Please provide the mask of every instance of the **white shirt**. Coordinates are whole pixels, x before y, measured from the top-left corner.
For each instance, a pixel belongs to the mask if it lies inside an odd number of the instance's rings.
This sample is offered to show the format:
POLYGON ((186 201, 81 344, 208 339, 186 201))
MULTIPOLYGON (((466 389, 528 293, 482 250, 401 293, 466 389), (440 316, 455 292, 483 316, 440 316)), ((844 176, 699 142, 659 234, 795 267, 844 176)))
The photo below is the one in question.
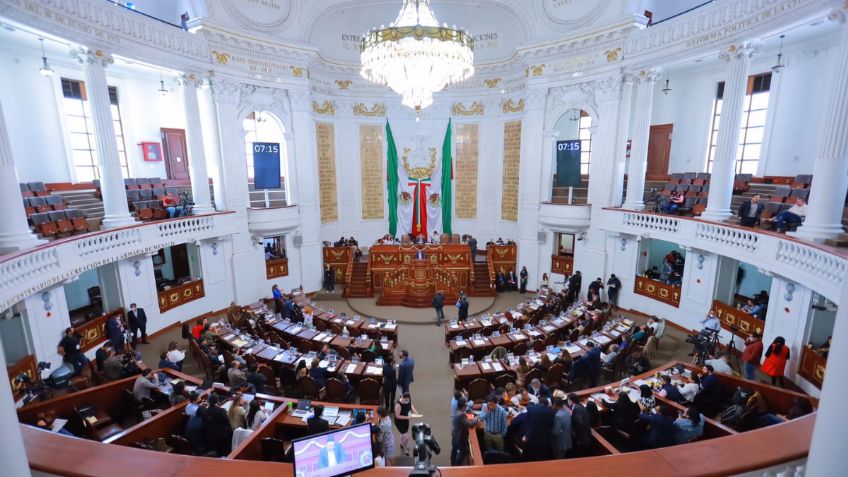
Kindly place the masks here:
POLYGON ((799 217, 804 218, 806 214, 807 206, 806 204, 800 206, 796 204, 789 208, 788 211, 789 212, 799 216, 799 217))
POLYGON ((711 365, 714 369, 715 372, 723 373, 732 375, 733 371, 730 365, 723 359, 710 359, 705 361, 705 364, 711 365))
MULTIPOLYGON (((513 397, 511 401, 512 401, 513 405, 518 406, 520 406, 521 398, 521 396, 522 395, 518 394, 513 397)), ((538 399, 535 395, 529 394, 528 393, 530 403, 534 404, 538 404, 538 399)))
POLYGON ((250 430, 257 430, 263 423, 268 417, 268 416, 263 410, 259 410, 254 416, 252 425, 250 426, 250 430))
POLYGON ((185 359, 185 352, 178 349, 167 351, 167 356, 168 360, 174 363, 179 363, 185 359))
POLYGON ((697 394, 700 392, 700 386, 695 383, 688 383, 679 388, 680 392, 687 401, 692 402, 697 394))

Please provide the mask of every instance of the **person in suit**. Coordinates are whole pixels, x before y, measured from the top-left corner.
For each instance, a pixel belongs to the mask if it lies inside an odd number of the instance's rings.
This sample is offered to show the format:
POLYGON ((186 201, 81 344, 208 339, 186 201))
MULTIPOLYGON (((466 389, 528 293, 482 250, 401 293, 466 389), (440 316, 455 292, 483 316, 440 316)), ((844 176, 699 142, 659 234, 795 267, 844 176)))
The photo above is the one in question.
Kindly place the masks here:
POLYGON ((462 322, 468 319, 468 315, 469 303, 466 296, 463 294, 461 294, 459 300, 457 303, 458 311, 458 321, 462 322))
POLYGON ((582 286, 582 275, 580 271, 576 271, 570 278, 568 282, 568 289, 569 301, 572 303, 577 300, 578 300, 580 291, 582 286))
POLYGON ((518 289, 518 279, 514 269, 510 269, 508 273, 507 278, 507 291, 514 291, 518 289))
POLYGON ((740 219, 740 225, 748 227, 752 227, 760 221, 760 217, 765 205, 761 203, 759 194, 754 194, 750 199, 743 202, 738 211, 738 215, 740 219))
POLYGON ((540 399, 543 397, 548 399, 552 396, 551 391, 548 387, 541 382, 538 378, 534 378, 531 382, 527 390, 531 395, 535 396, 540 399))
POLYGON ((388 354, 383 365, 383 395, 384 407, 389 408, 393 405, 395 401, 398 382, 398 375, 393 363, 394 359, 392 354, 388 354))
POLYGON ((307 427, 306 432, 306 436, 328 432, 329 430, 329 425, 328 421, 324 420, 322 416, 325 407, 321 405, 315 405, 313 409, 313 415, 307 419, 306 423, 307 427))
POLYGON ((548 399, 543 397, 539 399, 539 404, 532 404, 527 407, 527 413, 524 436, 523 440, 524 444, 524 456, 527 461, 532 461, 547 460, 552 458, 553 454, 551 446, 551 433, 554 426, 556 411, 550 407, 548 399))
POLYGON ((144 309, 138 308, 136 304, 132 303, 130 306, 130 310, 127 314, 127 322, 132 333, 132 342, 135 346, 137 342, 137 335, 140 330, 143 345, 144 344, 149 344, 146 333, 147 318, 144 309))
POLYGON ((622 285, 620 280, 616 276, 615 274, 611 274, 609 279, 607 281, 607 293, 610 304, 614 308, 618 306, 618 296, 622 285))
POLYGON ((434 295, 432 301, 432 305, 436 312, 437 317, 437 321, 436 325, 439 327, 444 319, 444 314, 443 310, 444 304, 444 294, 440 291, 434 295))
POLYGON ((569 393, 567 397, 567 401, 571 411, 572 420, 571 425, 573 436, 573 449, 582 455, 588 452, 592 442, 590 417, 588 412, 581 402, 579 397, 574 393, 569 393))
POLYGON ((562 397, 554 397, 552 401, 554 411, 555 409, 554 424, 552 430, 552 443, 554 459, 563 459, 572 447, 572 412, 565 406, 562 397))
POLYGON ((232 430, 229 419, 226 411, 220 407, 220 399, 218 395, 213 393, 208 397, 208 406, 198 408, 197 413, 201 417, 203 429, 205 434, 205 442, 207 449, 214 451, 220 456, 225 456, 230 453, 232 430))
POLYGON ((398 367, 398 383, 401 387, 402 393, 408 393, 410 389, 410 385, 414 381, 414 377, 413 373, 414 369, 414 361, 407 350, 402 350, 400 353, 401 361, 398 367))
POLYGON ((326 446, 319 451, 319 468, 323 469, 332 467, 345 461, 347 457, 340 442, 336 443, 332 435, 327 438, 326 446))
POLYGON ((309 373, 309 376, 313 378, 319 388, 324 388, 326 383, 327 373, 325 368, 320 367, 320 360, 317 358, 313 359, 309 373))
POLYGON ((124 350, 124 326, 120 316, 117 314, 108 319, 105 326, 107 335, 117 353, 122 353, 124 350))
POLYGON ((468 243, 470 250, 472 263, 476 260, 477 248, 477 239, 472 236, 468 239, 468 243))
POLYGON ((451 443, 451 466, 456 466, 463 465, 469 453, 469 430, 475 427, 479 421, 478 418, 468 419, 465 412, 467 402, 465 397, 461 397, 457 400, 455 408, 457 411, 452 418, 451 443))

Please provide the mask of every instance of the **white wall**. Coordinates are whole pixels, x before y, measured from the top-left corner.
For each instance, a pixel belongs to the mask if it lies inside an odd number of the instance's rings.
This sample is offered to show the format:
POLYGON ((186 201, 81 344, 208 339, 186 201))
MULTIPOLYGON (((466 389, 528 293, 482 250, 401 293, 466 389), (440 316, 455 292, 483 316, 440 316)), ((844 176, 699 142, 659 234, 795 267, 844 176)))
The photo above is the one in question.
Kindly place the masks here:
MULTIPOLYGON (((48 78, 39 75, 41 52, 34 38, 22 33, 12 34, 7 32, 0 35, 0 39, 7 42, 0 51, 0 98, 6 115, 12 149, 20 181, 71 182, 73 178, 71 170, 62 108, 61 77, 83 80, 82 67, 68 58, 68 48, 48 43, 48 59, 56 74, 48 78)), ((106 68, 109 85, 117 87, 130 172, 131 177, 167 177, 164 162, 143 162, 139 143, 143 141, 161 142, 160 128, 185 129, 185 118, 179 88, 175 88, 174 76, 165 75, 166 88, 173 91, 163 98, 158 92, 160 77, 158 72, 135 65, 128 65, 118 62, 106 68)))
MULTIPOLYGON (((812 173, 825 108, 832 78, 835 50, 834 43, 829 35, 819 39, 796 44, 787 43, 783 53, 786 66, 779 74, 772 74, 771 98, 767 115, 766 136, 759 175, 778 175, 789 176, 812 173)), ((709 57, 702 62, 670 67, 670 85, 672 91, 666 95, 661 91, 665 85, 666 73, 657 81, 654 96, 651 125, 673 124, 673 134, 668 173, 705 171, 712 116, 712 109, 717 83, 726 77, 726 64, 709 57)), ((766 52, 752 59, 749 74, 766 73, 776 61, 776 48, 770 47, 766 52)))
POLYGON ((64 289, 67 302, 67 306, 69 310, 75 310, 87 306, 91 304, 87 291, 91 287, 100 286, 97 270, 93 269, 84 272, 79 275, 79 279, 64 285, 64 289))

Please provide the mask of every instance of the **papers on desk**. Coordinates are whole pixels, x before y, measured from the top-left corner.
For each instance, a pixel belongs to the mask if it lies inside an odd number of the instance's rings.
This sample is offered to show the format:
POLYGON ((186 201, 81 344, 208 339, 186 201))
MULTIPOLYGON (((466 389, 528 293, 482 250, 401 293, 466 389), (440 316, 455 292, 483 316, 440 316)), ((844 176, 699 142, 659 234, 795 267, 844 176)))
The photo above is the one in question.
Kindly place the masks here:
POLYGON ((580 353, 582 350, 582 348, 576 345, 570 345, 572 346, 568 346, 565 348, 568 353, 572 355, 580 353))
POLYGON ((482 370, 487 371, 491 370, 492 369, 492 365, 487 362, 483 362, 479 363, 482 370))
POLYGON ((616 326, 615 329, 623 333, 624 332, 628 331, 630 328, 631 327, 624 325, 620 324, 616 326))
POLYGON ((611 338, 608 337, 604 335, 598 334, 600 335, 596 335, 593 339, 598 342, 602 345, 604 345, 610 342, 611 342, 611 338))
POLYGON ((249 403, 248 404, 255 399, 255 395, 253 394, 243 394, 243 396, 245 403, 249 403))
POLYGON ((273 412, 274 408, 274 403, 270 401, 266 401, 263 406, 264 410, 270 413, 271 412, 273 412))
POLYGON ((299 333, 305 329, 300 325, 296 325, 291 328, 292 329, 287 330, 286 329, 287 333, 295 335, 299 333))
POLYGON ((321 332, 313 338, 316 341, 323 341, 324 337, 325 339, 326 334, 325 332, 321 332))
POLYGON ((231 333, 228 334, 223 336, 222 339, 229 342, 231 340, 235 338, 235 335, 231 333))
POLYGON ((453 323, 449 325, 450 330, 451 329, 459 329, 459 325, 454 323, 453 323))
POLYGON ((485 327, 488 327, 492 325, 492 322, 488 320, 481 320, 481 324, 485 327))
POLYGON ((338 416, 339 412, 339 408, 337 407, 326 407, 323 412, 322 417, 329 422, 331 422, 338 416))
POLYGON ((590 396, 591 400, 592 399, 603 401, 604 400, 610 400, 610 398, 607 394, 603 393, 595 393, 590 396))
POLYGON ((357 365, 355 364, 348 364, 345 369, 345 373, 348 374, 349 374, 353 373, 356 369, 357 365))
POLYGON ((312 413, 308 410, 294 410, 291 414, 293 417, 304 418, 312 413))
POLYGON ((457 346, 463 347, 467 345, 467 344, 464 339, 458 339, 455 341, 457 346))
POLYGON ((476 339, 472 341, 475 346, 481 346, 485 345, 485 340, 479 339, 476 339))
POLYGON ((335 424, 343 427, 347 425, 351 420, 352 415, 351 411, 344 410, 346 411, 340 411, 337 416, 335 420, 335 424))
POLYGON ((185 390, 189 393, 196 391, 198 388, 198 386, 190 385, 192 386, 189 385, 185 386, 185 390))
POLYGON ((51 427, 51 431, 53 432, 57 432, 63 428, 66 424, 69 421, 66 419, 56 418, 53 423, 51 427))
POLYGON ((514 333, 509 335, 510 338, 514 341, 520 341, 528 339, 524 334, 520 333, 514 333))
POLYGON ((283 362, 284 361, 288 358, 290 354, 287 352, 282 352, 284 353, 280 353, 273 358, 273 361, 283 362))
POLYGON ((391 323, 387 323, 381 326, 387 330, 394 330, 397 328, 397 324, 391 323))
POLYGON ((367 366, 366 369, 365 374, 377 375, 381 375, 382 373, 382 368, 375 366, 367 366))
POLYGON ((544 325, 543 328, 546 332, 553 332, 557 329, 552 325, 548 324, 549 325, 544 325))
POLYGON ((220 407, 226 411, 228 411, 232 405, 234 401, 230 400, 223 404, 223 405, 220 407))
POLYGON ((320 367, 318 368, 327 368, 329 364, 329 361, 325 359, 320 361, 318 366, 320 367))

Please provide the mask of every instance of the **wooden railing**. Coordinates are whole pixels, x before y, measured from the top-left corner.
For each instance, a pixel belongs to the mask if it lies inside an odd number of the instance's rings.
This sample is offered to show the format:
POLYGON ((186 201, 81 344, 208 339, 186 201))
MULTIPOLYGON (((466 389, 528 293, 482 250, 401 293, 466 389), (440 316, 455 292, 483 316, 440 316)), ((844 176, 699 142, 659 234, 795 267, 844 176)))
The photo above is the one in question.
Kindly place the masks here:
POLYGON ((712 309, 720 320, 722 328, 732 332, 739 337, 746 338, 756 331, 761 337, 765 326, 765 321, 758 318, 732 306, 716 300, 713 300, 712 309))
POLYGON ((205 297, 205 292, 202 278, 159 292, 158 295, 160 312, 164 312, 187 303, 205 297))
POLYGON ((573 262, 574 260, 573 255, 566 256, 560 255, 552 255, 552 260, 551 273, 555 273, 565 275, 567 276, 572 274, 573 270, 573 262))
POLYGON ((651 279, 637 274, 634 287, 634 293, 651 298, 675 307, 679 308, 681 295, 681 286, 670 285, 660 281, 651 279))
POLYGON ((269 279, 278 278, 288 276, 289 273, 288 268, 288 262, 287 258, 282 258, 280 259, 266 260, 266 278, 269 279))
POLYGON ((820 389, 821 389, 825 374, 827 359, 810 347, 808 346, 802 349, 798 372, 798 374, 806 379, 820 389))
POLYGON ((114 316, 118 316, 123 320, 124 310, 121 306, 120 308, 110 311, 92 320, 87 322, 83 325, 75 328, 75 331, 79 333, 82 337, 80 344, 80 349, 84 352, 94 348, 107 340, 107 336, 105 328, 106 322, 114 316))

